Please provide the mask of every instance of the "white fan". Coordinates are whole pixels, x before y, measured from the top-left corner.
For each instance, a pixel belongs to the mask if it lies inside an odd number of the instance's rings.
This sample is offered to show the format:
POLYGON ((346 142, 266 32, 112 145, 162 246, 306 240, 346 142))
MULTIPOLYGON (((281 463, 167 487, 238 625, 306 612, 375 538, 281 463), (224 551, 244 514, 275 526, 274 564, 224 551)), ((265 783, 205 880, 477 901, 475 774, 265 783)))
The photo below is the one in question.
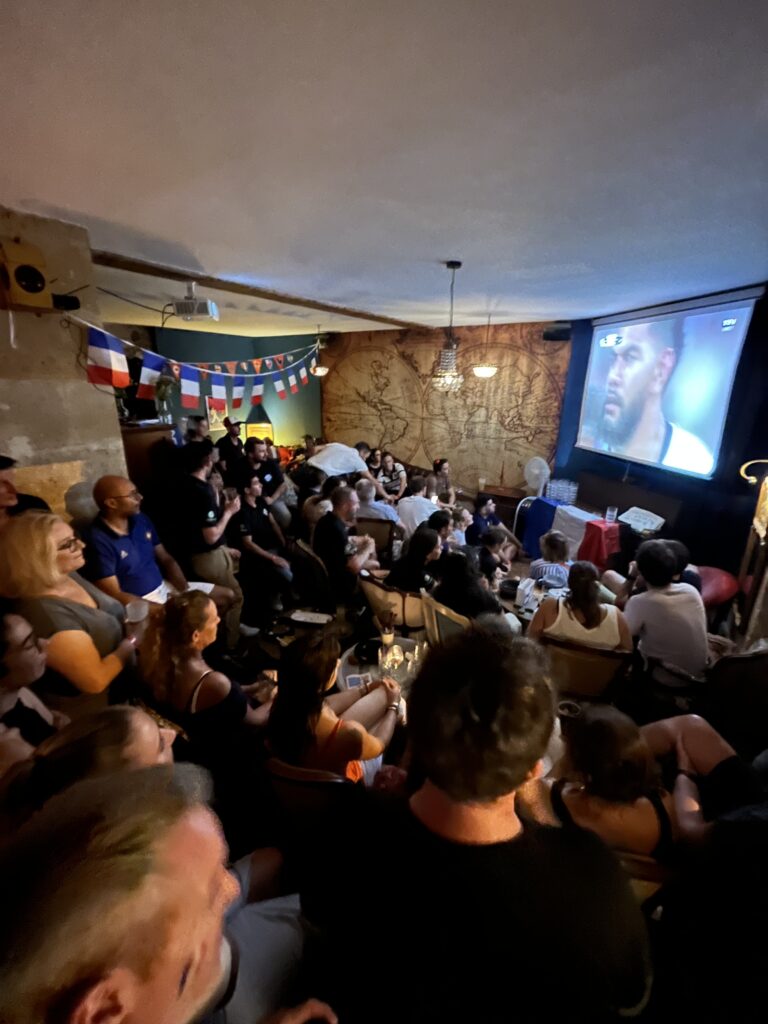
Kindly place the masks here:
POLYGON ((550 468, 547 462, 543 457, 535 456, 527 462, 524 468, 524 474, 525 480, 529 487, 539 496, 543 495, 546 484, 550 477, 550 468))

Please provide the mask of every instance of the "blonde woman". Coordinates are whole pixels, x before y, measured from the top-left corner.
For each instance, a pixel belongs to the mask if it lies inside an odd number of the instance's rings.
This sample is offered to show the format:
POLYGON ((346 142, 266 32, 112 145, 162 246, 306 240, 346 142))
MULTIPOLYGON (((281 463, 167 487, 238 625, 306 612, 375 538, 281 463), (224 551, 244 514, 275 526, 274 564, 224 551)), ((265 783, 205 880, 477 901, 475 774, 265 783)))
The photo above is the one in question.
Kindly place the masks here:
POLYGON ((68 523, 52 513, 30 511, 10 521, 0 535, 0 593, 16 601, 16 611, 30 623, 39 638, 48 639, 46 675, 36 689, 47 705, 75 717, 103 706, 109 702, 109 691, 117 689, 116 682, 134 656, 134 641, 123 637, 124 606, 103 593, 78 574, 84 563, 83 545, 68 523))

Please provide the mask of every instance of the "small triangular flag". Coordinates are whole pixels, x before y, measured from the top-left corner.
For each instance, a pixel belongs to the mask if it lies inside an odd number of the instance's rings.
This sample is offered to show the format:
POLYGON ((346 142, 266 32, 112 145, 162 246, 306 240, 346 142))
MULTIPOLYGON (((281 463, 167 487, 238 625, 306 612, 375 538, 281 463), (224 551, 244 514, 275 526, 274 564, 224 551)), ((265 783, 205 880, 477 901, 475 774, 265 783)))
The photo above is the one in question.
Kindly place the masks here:
POLYGON ((287 355, 287 360, 289 364, 294 362, 294 357, 291 355, 287 355))
POLYGON ((268 358, 264 360, 266 366, 268 370, 272 370, 273 360, 268 358))
POLYGON ((224 364, 227 368, 228 373, 233 376, 235 375, 237 368, 237 361, 229 361, 224 364))
POLYGON ((259 358, 255 358, 251 360, 252 366, 256 373, 256 374, 260 374, 261 370, 262 360, 259 358))
POLYGON ((284 354, 279 354, 274 357, 274 360, 278 368, 278 369, 282 370, 284 368, 284 364, 285 358, 284 354))
POLYGON ((240 366, 242 370, 247 372, 249 368, 247 361, 241 361, 240 366))

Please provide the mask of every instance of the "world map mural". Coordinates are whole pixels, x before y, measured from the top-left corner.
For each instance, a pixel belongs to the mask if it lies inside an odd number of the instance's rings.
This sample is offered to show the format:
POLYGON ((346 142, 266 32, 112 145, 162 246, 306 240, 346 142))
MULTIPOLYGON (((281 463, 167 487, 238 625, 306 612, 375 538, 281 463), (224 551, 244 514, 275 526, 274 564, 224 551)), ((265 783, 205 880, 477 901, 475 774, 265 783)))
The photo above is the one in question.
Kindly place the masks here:
POLYGON ((483 476, 489 486, 520 487, 523 483, 523 467, 532 456, 539 455, 550 461, 554 455, 571 343, 542 341, 543 324, 509 324, 455 329, 459 368, 465 379, 458 393, 445 393, 434 388, 431 379, 437 355, 446 335, 443 330, 363 332, 343 335, 323 352, 322 361, 332 370, 323 380, 323 431, 326 439, 352 444, 360 440, 391 450, 400 460, 427 467, 437 458, 449 458, 455 480, 471 487, 483 476), (490 380, 473 376, 472 365, 491 361, 500 368, 490 380))

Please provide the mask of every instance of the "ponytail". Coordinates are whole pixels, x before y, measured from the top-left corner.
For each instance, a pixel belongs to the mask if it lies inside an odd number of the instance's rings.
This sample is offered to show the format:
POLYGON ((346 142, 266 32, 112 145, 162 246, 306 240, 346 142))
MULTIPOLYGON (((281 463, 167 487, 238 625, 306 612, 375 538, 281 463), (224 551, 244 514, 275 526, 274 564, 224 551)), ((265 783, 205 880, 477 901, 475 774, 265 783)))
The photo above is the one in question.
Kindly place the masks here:
POLYGON ((567 604, 572 610, 580 612, 583 617, 585 628, 592 629, 599 625, 602 617, 599 595, 599 586, 597 569, 592 563, 584 561, 577 561, 571 566, 568 579, 569 593, 567 604))

